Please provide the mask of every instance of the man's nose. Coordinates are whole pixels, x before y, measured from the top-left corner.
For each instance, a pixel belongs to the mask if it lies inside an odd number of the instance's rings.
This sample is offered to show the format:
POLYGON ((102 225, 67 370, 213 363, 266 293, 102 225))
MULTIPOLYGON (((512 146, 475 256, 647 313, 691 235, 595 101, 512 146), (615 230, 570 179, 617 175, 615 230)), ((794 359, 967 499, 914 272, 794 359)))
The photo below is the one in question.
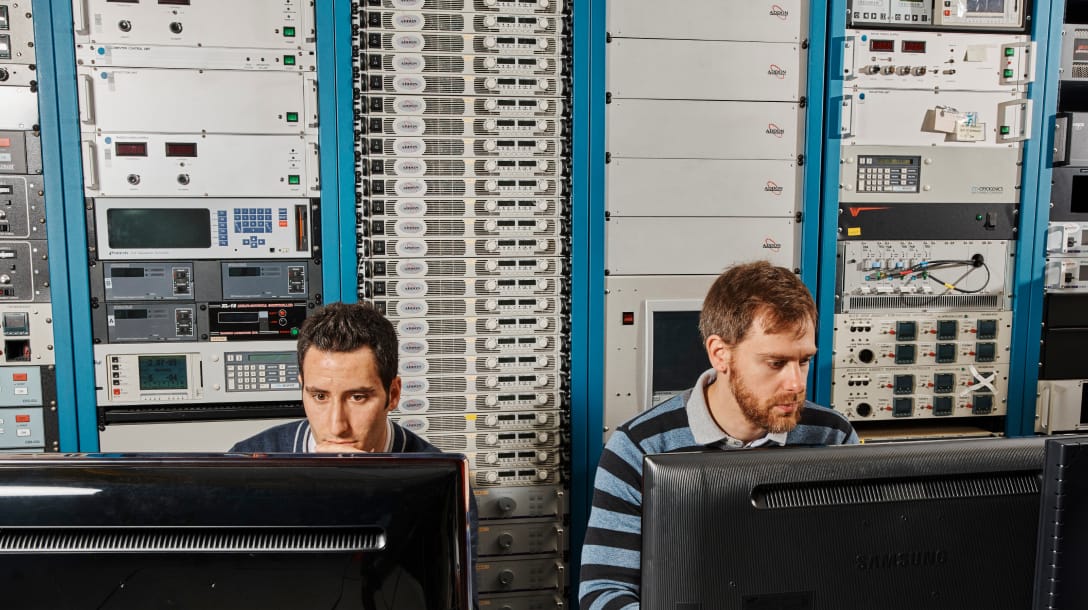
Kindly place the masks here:
POLYGON ((784 367, 784 378, 783 383, 784 387, 787 391, 800 393, 804 391, 806 382, 806 374, 798 362, 791 362, 784 367))

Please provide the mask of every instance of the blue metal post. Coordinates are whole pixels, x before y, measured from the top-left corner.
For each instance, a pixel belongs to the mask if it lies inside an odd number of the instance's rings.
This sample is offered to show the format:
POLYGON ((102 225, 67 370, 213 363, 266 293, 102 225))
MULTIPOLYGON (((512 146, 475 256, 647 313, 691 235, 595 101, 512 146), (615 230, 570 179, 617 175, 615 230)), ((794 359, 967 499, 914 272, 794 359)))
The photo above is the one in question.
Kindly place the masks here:
MULTIPOLYGON (((344 20, 339 13, 345 2, 317 2, 315 7, 317 54, 318 103, 320 120, 319 131, 321 201, 321 258, 324 302, 338 300, 341 294, 340 233, 341 220, 339 182, 339 109, 341 105, 350 105, 350 88, 346 104, 341 102, 337 79, 339 22, 344 20)), ((343 55, 350 58, 350 41, 348 49, 343 55)), ((347 26, 350 34, 350 22, 347 26)))

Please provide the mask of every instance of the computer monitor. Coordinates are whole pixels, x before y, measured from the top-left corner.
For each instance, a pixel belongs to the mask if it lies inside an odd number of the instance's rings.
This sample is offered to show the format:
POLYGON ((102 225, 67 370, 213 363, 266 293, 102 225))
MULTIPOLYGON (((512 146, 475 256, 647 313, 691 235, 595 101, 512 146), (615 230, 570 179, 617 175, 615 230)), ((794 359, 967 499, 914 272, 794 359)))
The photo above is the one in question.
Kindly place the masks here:
POLYGON ((1023 439, 983 439, 824 447, 797 447, 652 455, 644 459, 641 607, 645 610, 734 610, 860 608, 887 610, 1023 610, 1031 605, 1043 451, 1042 438, 1023 439))
POLYGON ((643 318, 645 322, 643 342, 642 410, 648 409, 679 393, 691 388, 700 374, 710 366, 698 326, 702 303, 702 299, 662 299, 645 301, 643 318))
POLYGON ((16 456, 0 458, 0 606, 7 610, 52 608, 83 609, 221 608, 244 609, 469 609, 471 596, 467 464, 462 456, 430 455, 296 456, 16 456))
POLYGON ((1046 444, 1035 585, 1035 610, 1082 610, 1088 607, 1088 581, 1084 577, 1085 566, 1088 566, 1088 435, 1050 438, 1046 444))

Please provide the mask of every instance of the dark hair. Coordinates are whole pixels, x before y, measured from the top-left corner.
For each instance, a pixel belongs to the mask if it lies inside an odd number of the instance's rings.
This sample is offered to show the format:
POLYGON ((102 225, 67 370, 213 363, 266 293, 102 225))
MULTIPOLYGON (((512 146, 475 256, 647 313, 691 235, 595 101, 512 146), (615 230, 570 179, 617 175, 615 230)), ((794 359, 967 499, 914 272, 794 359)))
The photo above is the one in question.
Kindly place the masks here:
POLYGON ((312 347, 324 352, 350 352, 369 346, 374 354, 384 388, 388 391, 398 372, 398 340, 392 323, 367 302, 350 304, 334 301, 307 317, 300 328, 297 343, 297 356, 301 375, 303 360, 308 350, 312 347))
POLYGON ((774 266, 765 261, 733 265, 717 278, 706 295, 700 315, 699 326, 704 343, 711 335, 719 335, 730 347, 739 344, 747 335, 756 317, 764 316, 765 332, 773 334, 794 330, 799 335, 805 331, 805 322, 810 322, 815 329, 817 321, 817 310, 810 292, 795 273, 786 268, 774 266))

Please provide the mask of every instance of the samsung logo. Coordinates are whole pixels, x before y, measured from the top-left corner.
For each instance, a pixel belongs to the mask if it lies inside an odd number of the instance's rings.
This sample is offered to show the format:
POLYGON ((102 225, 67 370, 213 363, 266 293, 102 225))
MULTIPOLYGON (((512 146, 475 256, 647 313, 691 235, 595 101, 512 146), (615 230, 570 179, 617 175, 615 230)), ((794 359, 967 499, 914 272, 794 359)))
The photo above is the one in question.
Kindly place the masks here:
POLYGON ((1000 194, 1004 192, 1004 188, 1001 186, 971 186, 971 194, 1000 194))
POLYGON ((860 554, 855 557, 855 567, 859 570, 892 569, 918 567, 928 567, 942 565, 948 562, 948 552, 943 550, 929 550, 925 551, 896 552, 883 554, 860 554))
POLYGON ((787 74, 786 70, 783 69, 775 64, 771 64, 768 71, 768 75, 774 76, 780 80, 785 78, 787 74))
POLYGON ((778 5, 772 5, 768 15, 772 16, 777 17, 783 20, 787 19, 789 12, 778 5))
POLYGON ((785 132, 782 128, 773 123, 769 123, 765 133, 775 136, 777 138, 782 138, 785 132))

